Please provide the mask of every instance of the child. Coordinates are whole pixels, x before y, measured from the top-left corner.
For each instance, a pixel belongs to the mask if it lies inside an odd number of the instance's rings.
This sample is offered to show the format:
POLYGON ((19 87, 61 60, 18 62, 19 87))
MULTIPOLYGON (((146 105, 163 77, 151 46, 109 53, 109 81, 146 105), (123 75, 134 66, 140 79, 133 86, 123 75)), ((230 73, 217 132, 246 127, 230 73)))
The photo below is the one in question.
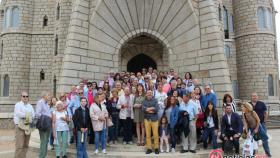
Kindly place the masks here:
POLYGON ((164 152, 163 147, 164 141, 166 145, 166 151, 168 154, 169 150, 169 143, 168 141, 169 137, 170 127, 167 120, 167 118, 164 114, 164 117, 163 115, 160 121, 159 131, 160 141, 160 148, 161 152, 164 152))
POLYGON ((69 122, 67 114, 65 110, 64 111, 64 106, 63 102, 59 101, 56 104, 57 111, 56 109, 53 114, 53 132, 54 138, 56 141, 56 157, 59 158, 62 151, 62 154, 63 158, 66 158, 66 152, 68 144, 68 135, 69 129, 68 122, 69 122))

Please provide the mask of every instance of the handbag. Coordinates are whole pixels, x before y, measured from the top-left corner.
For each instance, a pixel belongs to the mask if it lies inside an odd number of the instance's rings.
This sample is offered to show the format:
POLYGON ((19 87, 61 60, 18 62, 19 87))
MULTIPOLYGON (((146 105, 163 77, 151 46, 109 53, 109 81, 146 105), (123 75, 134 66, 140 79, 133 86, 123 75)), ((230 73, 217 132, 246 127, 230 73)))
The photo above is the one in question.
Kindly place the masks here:
POLYGON ((253 135, 253 139, 256 141, 259 141, 261 139, 259 133, 260 132, 256 133, 253 135))
POLYGON ((111 118, 108 118, 107 121, 107 125, 108 127, 112 127, 114 125, 111 118))

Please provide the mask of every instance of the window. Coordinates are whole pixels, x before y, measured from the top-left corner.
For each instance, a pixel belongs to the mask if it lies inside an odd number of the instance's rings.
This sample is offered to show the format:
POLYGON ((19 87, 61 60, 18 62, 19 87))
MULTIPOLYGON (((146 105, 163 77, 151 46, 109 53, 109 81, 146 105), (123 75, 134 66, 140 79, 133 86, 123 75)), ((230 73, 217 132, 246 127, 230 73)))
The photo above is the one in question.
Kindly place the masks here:
POLYGON ((1 50, 0 54, 0 56, 1 54, 0 59, 3 59, 3 50, 4 44, 3 46, 3 41, 1 41, 1 45, 0 52, 1 50))
POLYGON ((230 58, 230 46, 226 45, 225 46, 224 51, 226 58, 230 58))
POLYGON ((58 36, 56 34, 55 40, 55 44, 54 53, 55 57, 58 53, 58 36))
POLYGON ((56 20, 59 20, 60 18, 60 4, 58 3, 56 11, 56 20))
POLYGON ((234 98, 238 98, 239 97, 238 93, 239 95, 238 88, 238 84, 237 80, 233 80, 232 82, 232 86, 234 98))
POLYGON ((53 96, 56 96, 57 82, 56 75, 54 75, 53 84, 53 96))
POLYGON ((12 10, 12 27, 18 27, 19 21, 19 8, 18 7, 14 7, 12 10))
POLYGON ((277 53, 278 55, 276 40, 274 44, 273 43, 274 49, 274 59, 277 60, 277 53))
POLYGON ((220 4, 219 5, 218 10, 219 16, 219 20, 222 21, 222 10, 220 4))
POLYGON ((4 80, 3 84, 4 82, 3 89, 3 96, 9 96, 9 91, 10 79, 8 75, 7 74, 4 76, 4 80))
POLYGON ((43 19, 43 27, 48 26, 48 18, 46 14, 43 19))
POLYGON ((224 29, 225 39, 228 39, 229 37, 229 23, 228 16, 228 12, 225 6, 222 8, 224 9, 223 12, 223 17, 224 29))
POLYGON ((259 29, 263 30, 264 29, 266 24, 265 23, 266 19, 265 21, 266 17, 265 19, 265 11, 263 7, 259 7, 258 10, 258 25, 259 29))
POLYGON ((229 28, 230 32, 234 32, 234 23, 233 16, 232 13, 229 17, 229 28))
POLYGON ((268 79, 268 90, 269 96, 274 96, 274 86, 273 75, 269 74, 268 79))
POLYGON ((266 12, 267 21, 266 19, 267 24, 268 25, 266 25, 268 29, 273 30, 273 18, 272 13, 270 9, 267 9, 266 12))
POLYGON ((6 10, 6 11, 4 15, 4 28, 7 28, 11 26, 11 17, 10 19, 11 15, 11 9, 9 8, 7 9, 6 10))

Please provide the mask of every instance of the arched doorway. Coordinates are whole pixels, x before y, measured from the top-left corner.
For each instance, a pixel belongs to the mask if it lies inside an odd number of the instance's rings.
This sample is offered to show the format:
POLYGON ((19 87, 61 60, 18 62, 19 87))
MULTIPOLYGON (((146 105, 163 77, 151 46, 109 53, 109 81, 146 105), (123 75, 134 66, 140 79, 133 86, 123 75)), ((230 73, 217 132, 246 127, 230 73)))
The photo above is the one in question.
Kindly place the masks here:
POLYGON ((152 68, 157 69, 157 65, 155 61, 151 58, 148 56, 144 54, 141 54, 137 55, 130 60, 129 61, 127 65, 127 71, 130 72, 141 72, 142 68, 144 68, 148 69, 150 67, 154 67, 152 68))

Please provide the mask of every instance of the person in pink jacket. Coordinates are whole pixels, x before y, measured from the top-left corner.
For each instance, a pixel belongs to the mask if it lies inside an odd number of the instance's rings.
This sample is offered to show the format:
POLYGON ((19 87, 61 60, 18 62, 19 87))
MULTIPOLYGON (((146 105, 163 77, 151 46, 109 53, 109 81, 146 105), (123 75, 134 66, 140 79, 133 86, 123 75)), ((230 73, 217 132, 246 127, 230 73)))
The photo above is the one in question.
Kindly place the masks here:
POLYGON ((106 108, 106 105, 101 101, 105 100, 103 99, 103 95, 98 94, 96 97, 95 101, 90 108, 90 115, 92 123, 94 134, 95 132, 95 154, 98 154, 98 152, 100 141, 101 140, 102 149, 102 153, 105 154, 106 154, 106 132, 107 126, 108 112, 106 108))

